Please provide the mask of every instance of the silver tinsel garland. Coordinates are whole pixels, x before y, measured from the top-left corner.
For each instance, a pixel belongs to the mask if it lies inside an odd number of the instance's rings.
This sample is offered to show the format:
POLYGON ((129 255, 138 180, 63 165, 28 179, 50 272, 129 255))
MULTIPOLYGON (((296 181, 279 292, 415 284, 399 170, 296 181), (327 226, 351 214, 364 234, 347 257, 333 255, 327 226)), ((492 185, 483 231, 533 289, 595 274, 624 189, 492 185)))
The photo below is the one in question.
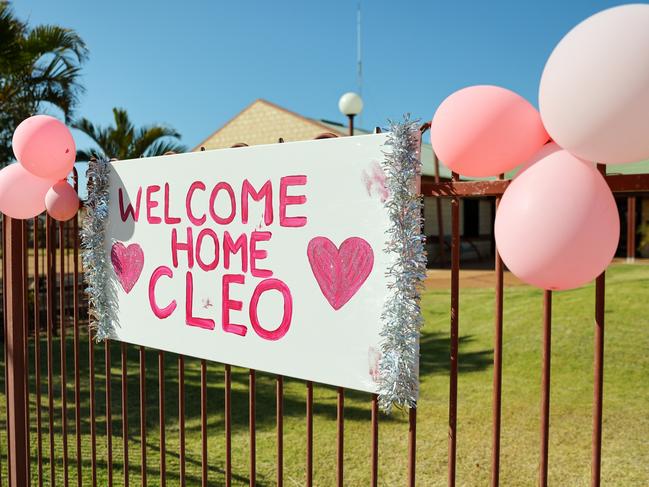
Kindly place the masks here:
POLYGON ((385 171, 390 198, 385 203, 391 222, 384 250, 395 258, 387 272, 390 293, 384 305, 382 316, 383 325, 381 333, 381 358, 379 366, 378 395, 380 407, 388 414, 393 407, 415 407, 418 396, 419 334, 423 321, 420 309, 420 292, 426 273, 426 261, 422 231, 422 200, 416 189, 416 178, 421 173, 420 152, 420 134, 418 126, 406 116, 402 123, 391 122, 387 143, 390 148, 385 154, 385 159, 382 166, 385 171))
POLYGON ((106 250, 106 228, 108 217, 109 191, 109 178, 110 166, 108 160, 93 160, 89 162, 87 173, 88 179, 88 198, 86 204, 86 214, 83 220, 81 231, 82 254, 85 279, 88 285, 86 289, 89 299, 89 312, 90 326, 95 331, 95 340, 100 341, 113 337, 115 293, 114 281, 106 250))

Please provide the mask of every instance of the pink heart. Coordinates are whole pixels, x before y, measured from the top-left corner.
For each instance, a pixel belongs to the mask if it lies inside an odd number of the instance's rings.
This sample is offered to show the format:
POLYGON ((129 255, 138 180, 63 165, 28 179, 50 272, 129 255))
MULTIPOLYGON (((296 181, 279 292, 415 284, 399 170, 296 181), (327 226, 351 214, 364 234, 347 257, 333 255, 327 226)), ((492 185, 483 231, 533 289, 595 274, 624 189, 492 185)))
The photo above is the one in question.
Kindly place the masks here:
POLYGON ((140 277, 143 268, 144 260, 144 254, 142 249, 139 244, 135 243, 131 244, 127 247, 121 242, 115 242, 112 247, 111 252, 111 259, 114 271, 122 287, 127 294, 130 292, 140 277))
POLYGON ((307 253, 311 269, 324 296, 334 309, 338 310, 350 300, 366 280, 373 267, 374 258, 372 249, 369 243, 360 237, 351 237, 342 242, 339 249, 327 237, 315 237, 308 244, 307 253))

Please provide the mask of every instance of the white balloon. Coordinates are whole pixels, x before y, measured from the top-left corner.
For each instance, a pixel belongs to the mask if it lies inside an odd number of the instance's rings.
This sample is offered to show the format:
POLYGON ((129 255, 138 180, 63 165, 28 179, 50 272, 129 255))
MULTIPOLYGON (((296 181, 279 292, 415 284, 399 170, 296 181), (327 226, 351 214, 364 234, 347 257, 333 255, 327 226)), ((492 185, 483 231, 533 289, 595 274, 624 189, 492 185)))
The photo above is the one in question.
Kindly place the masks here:
POLYGON ((558 44, 547 61, 541 80, 539 94, 540 113, 546 129, 554 141, 580 158, 601 163, 629 163, 649 158, 649 4, 631 4, 616 7, 599 12, 573 28, 558 44))

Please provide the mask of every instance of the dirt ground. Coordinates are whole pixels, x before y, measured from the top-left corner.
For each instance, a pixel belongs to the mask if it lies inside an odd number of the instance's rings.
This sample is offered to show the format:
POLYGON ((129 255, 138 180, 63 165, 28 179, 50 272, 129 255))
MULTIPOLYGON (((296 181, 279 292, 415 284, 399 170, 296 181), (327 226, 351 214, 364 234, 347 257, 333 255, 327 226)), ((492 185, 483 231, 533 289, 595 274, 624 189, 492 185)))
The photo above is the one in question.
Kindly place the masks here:
MULTIPOLYGON (((493 288, 495 285, 495 273, 493 269, 470 269, 464 270, 460 269, 460 288, 493 288)), ((428 269, 425 284, 426 289, 446 289, 450 288, 451 278, 451 273, 449 269, 428 269)), ((506 287, 526 285, 510 272, 504 271, 504 284, 506 287)), ((649 259, 635 259, 634 265, 649 265, 649 259)), ((621 264, 626 263, 626 259, 617 258, 612 262, 615 264, 621 264)))
MULTIPOLYGON (((460 288, 485 288, 494 287, 496 280, 494 270, 460 270, 460 288)), ((447 269, 428 269, 425 284, 426 289, 446 289, 450 288, 451 278, 451 272, 447 269)), ((509 272, 504 272, 504 286, 519 286, 524 284, 512 274, 509 272)))

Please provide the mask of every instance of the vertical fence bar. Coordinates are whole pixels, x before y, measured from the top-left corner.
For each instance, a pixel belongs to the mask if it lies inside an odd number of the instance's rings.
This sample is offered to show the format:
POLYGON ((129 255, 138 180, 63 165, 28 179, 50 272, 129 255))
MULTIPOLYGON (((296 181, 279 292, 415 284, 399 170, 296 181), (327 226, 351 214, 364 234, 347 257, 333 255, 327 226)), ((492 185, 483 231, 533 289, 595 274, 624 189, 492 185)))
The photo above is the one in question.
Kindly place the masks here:
POLYGON ((82 446, 81 437, 82 433, 81 428, 81 407, 80 396, 81 392, 80 377, 80 360, 79 349, 80 345, 79 332, 79 303, 78 288, 79 284, 78 279, 78 251, 75 242, 74 256, 73 279, 74 283, 73 300, 74 352, 74 360, 75 408, 76 457, 77 481, 77 486, 81 487, 83 482, 82 477, 82 446))
MULTIPOLYGON (((503 322, 503 298, 504 292, 503 267, 503 263, 496 246, 495 253, 495 274, 496 278, 495 297, 494 344, 494 354, 493 361, 494 365, 493 376, 492 422, 492 452, 491 475, 491 487, 499 487, 500 448, 501 426, 502 378, 502 344, 503 322)), ((500 201, 500 197, 496 198, 495 207, 497 211, 500 201)), ((500 174, 499 179, 504 179, 504 175, 500 174)))
POLYGON ((139 346, 139 370, 140 392, 140 435, 141 457, 141 483, 142 487, 147 487, 147 458, 146 427, 146 354, 144 346, 139 346))
POLYGON ((306 385, 307 389, 306 404, 306 443, 307 441, 306 450, 306 487, 313 487, 313 385, 312 381, 307 381, 306 385))
MULTIPOLYGON (((24 331, 23 335, 24 361, 25 365, 24 370, 24 378, 26 386, 25 391, 25 423, 26 445, 27 451, 30 456, 31 453, 30 440, 30 404, 29 379, 30 375, 29 368, 29 324, 28 277, 28 247, 27 220, 21 220, 21 243, 23 250, 21 254, 22 278, 23 293, 22 294, 22 312, 24 331)), ((30 457, 27 458, 27 475, 28 485, 31 485, 31 464, 30 457)))
POLYGON ((255 395, 256 388, 255 379, 255 370, 250 368, 249 373, 249 424, 250 446, 250 462, 249 485, 252 487, 256 486, 256 436, 255 395))
POLYGON ((121 364, 122 368, 121 373, 121 389, 122 401, 121 405, 122 413, 122 428, 123 450, 123 465, 124 471, 123 473, 124 487, 129 487, 129 451, 128 438, 129 434, 128 421, 128 387, 127 348, 126 343, 122 342, 121 345, 121 364))
POLYGON ((635 261, 636 247, 636 203, 637 199, 636 196, 627 196, 627 238, 626 236, 627 244, 627 263, 631 263, 635 261))
POLYGON ((27 366, 24 345, 25 326, 23 308, 24 277, 23 270, 23 256, 26 250, 23 244, 21 221, 7 217, 4 237, 6 241, 3 257, 7 261, 6 270, 6 313, 5 318, 7 322, 5 340, 7 344, 6 366, 7 372, 7 403, 8 407, 7 416, 9 428, 8 435, 8 450, 13 453, 11 461, 8 466, 11 486, 23 486, 28 485, 29 479, 28 463, 29 457, 27 438, 27 419, 25 405, 27 394, 27 385, 24 372, 27 366))
MULTIPOLYGON (((595 313, 594 355, 593 418, 592 445, 591 487, 600 487, 601 481, 601 458, 602 436, 603 398, 604 353, 605 295, 605 271, 596 278, 595 313)), ((631 240, 632 249, 627 248, 627 262, 630 255, 635 258, 635 197, 633 197, 633 215, 628 206, 627 225, 634 230, 628 232, 627 240, 631 240)), ((597 167, 602 176, 606 178, 606 165, 598 163, 597 167)), ((632 205, 630 197, 627 204, 632 205)))
MULTIPOLYGON (((452 234, 451 255, 451 313, 450 336, 450 375, 449 408, 449 432, 448 455, 448 487, 454 487, 456 482, 457 418, 458 359, 459 337, 459 284, 460 250, 459 218, 460 206, 460 199, 456 196, 451 199, 451 230, 452 234)), ((452 181, 459 181, 458 173, 452 173, 452 181)))
MULTIPOLYGON (((81 432, 80 377, 79 334, 79 236, 79 217, 77 212, 73 220, 73 233, 72 244, 73 250, 72 254, 73 258, 72 268, 73 272, 73 321, 74 343, 74 365, 75 403, 75 417, 76 451, 77 486, 82 487, 82 455, 81 432)), ((73 170, 75 191, 78 193, 78 174, 75 167, 73 170)))
POLYGON ((59 309, 60 331, 60 374, 61 386, 62 448, 64 483, 65 487, 69 486, 68 457, 67 415, 67 388, 66 345, 65 302, 65 263, 64 259, 65 251, 65 241, 64 237, 65 229, 65 222, 59 222, 58 226, 59 246, 59 309))
POLYGON ((53 305, 54 302, 53 293, 55 274, 53 250, 52 225, 52 219, 48 214, 46 217, 46 251, 47 273, 47 288, 46 292, 47 308, 47 364, 48 386, 48 427, 50 475, 50 486, 55 487, 56 482, 55 461, 54 434, 54 404, 53 399, 54 395, 53 386, 53 342, 52 337, 54 324, 53 305))
POLYGON ((159 393, 159 438, 160 460, 160 483, 161 487, 166 487, 166 449, 165 426, 165 407, 164 403, 165 389, 164 376, 165 378, 164 363, 164 352, 160 350, 158 353, 158 371, 159 393))
POLYGON ((591 487, 599 487, 601 482, 601 458, 602 436, 603 392, 604 342, 605 306, 605 273, 602 273, 596 280, 595 317, 594 358, 594 390, 593 413, 592 459, 591 476, 591 487))
POLYGON ((208 487, 208 463, 207 452, 208 454, 207 445, 207 364, 206 360, 201 360, 201 471, 202 487, 208 487))
POLYGON ((416 406, 409 408, 409 431, 408 474, 408 487, 414 487, 416 482, 416 432, 417 410, 416 406))
MULTIPOLYGON (((7 328, 7 299, 7 276, 6 269, 7 260, 5 257, 7 254, 6 230, 8 219, 7 217, 2 216, 2 239, 1 243, 2 247, 2 277, 3 305, 3 336, 8 337, 7 328)), ((8 369, 5 365, 4 370, 4 382, 5 412, 5 419, 8 419, 9 404, 8 389, 8 369)), ((11 459, 11 452, 9 448, 7 448, 7 459, 8 483, 11 484, 11 471, 10 467, 11 459)), ((3 341, 3 348, 5 363, 8 356, 8 342, 5 338, 3 341)), ((7 420, 7 437, 10 433, 10 425, 7 420)), ((0 471, 0 481, 2 480, 1 469, 0 471)))
POLYGON ((551 347, 551 328, 552 306, 552 291, 545 290, 543 296, 543 341, 542 364, 541 403, 541 451, 539 475, 539 486, 546 487, 548 482, 548 463, 549 441, 549 420, 550 398, 551 347))
POLYGON ((36 407, 37 454, 38 487, 43 487, 43 461, 42 436, 41 374, 40 357, 41 354, 40 343, 40 280, 39 257, 39 218, 37 215, 33 221, 33 250, 34 254, 33 258, 34 274, 34 352, 36 407))
POLYGON ((104 342, 105 346, 105 391, 106 413, 105 419, 106 423, 107 467, 107 486, 112 487, 113 483, 113 462, 112 439, 112 397, 111 384, 112 380, 110 346, 110 340, 106 339, 104 342))
POLYGON ((96 432, 96 407, 95 372, 95 362, 94 341, 89 330, 89 381, 90 403, 90 421, 91 443, 91 470, 92 486, 97 487, 97 455, 96 432))
POLYGON ((344 388, 338 386, 337 391, 337 460, 336 464, 337 470, 337 487, 343 487, 344 483, 344 388))
POLYGON ((371 458, 371 487, 378 487, 378 435, 379 431, 378 418, 379 411, 378 410, 378 395, 373 393, 371 401, 371 451, 372 449, 371 458))
POLYGON ((277 487, 283 487, 283 393, 283 377, 279 374, 276 378, 276 413, 277 435, 277 487))
POLYGON ((179 383, 178 394, 179 410, 178 408, 179 419, 179 459, 180 481, 180 486, 185 487, 186 481, 185 432, 185 375, 184 356, 179 354, 178 359, 178 379, 179 383))
POLYGON ((225 366, 225 389, 224 393, 225 397, 225 483, 226 487, 231 487, 232 480, 231 477, 232 466, 231 449, 231 366, 227 364, 225 366))

